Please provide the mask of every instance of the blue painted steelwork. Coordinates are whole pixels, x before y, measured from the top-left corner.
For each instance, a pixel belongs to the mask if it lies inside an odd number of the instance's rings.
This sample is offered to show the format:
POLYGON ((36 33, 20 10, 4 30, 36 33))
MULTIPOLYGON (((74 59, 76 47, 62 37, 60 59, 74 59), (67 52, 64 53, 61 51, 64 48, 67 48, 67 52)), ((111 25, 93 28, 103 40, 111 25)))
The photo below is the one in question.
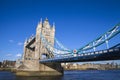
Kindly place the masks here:
MULTIPOLYGON (((108 44, 107 45, 107 48, 109 48, 108 41, 113 37, 120 33, 120 24, 115 25, 112 29, 111 29, 96 39, 84 46, 78 49, 71 50, 65 47, 55 38, 54 41, 54 45, 47 41, 47 40, 41 33, 40 38, 41 40, 44 45, 44 46, 48 51, 54 55, 54 57, 59 58, 73 56, 79 56, 77 54, 85 53, 87 50, 94 49, 95 52, 96 48, 96 47, 104 43, 108 44)), ((31 48, 29 46, 33 44, 34 43, 36 38, 34 37, 36 36, 31 36, 30 39, 29 38, 26 42, 26 47, 31 48)), ((32 46, 31 50, 34 50, 35 48, 35 46, 32 46)))
POLYGON ((93 52, 83 53, 85 54, 81 53, 83 54, 77 54, 77 56, 66 56, 65 58, 65 56, 61 58, 56 58, 46 59, 40 60, 40 63, 47 63, 56 62, 60 63, 65 62, 79 62, 92 61, 96 61, 111 60, 116 60, 120 59, 120 47, 116 48, 103 50, 93 52))
POLYGON ((108 44, 108 40, 109 40, 113 37, 120 33, 120 24, 118 24, 111 29, 96 39, 84 46, 79 49, 71 50, 65 47, 55 38, 54 42, 55 42, 56 45, 58 45, 58 47, 55 47, 55 45, 53 45, 47 41, 43 35, 41 33, 40 37, 42 42, 48 51, 49 51, 57 58, 73 56, 79 56, 77 54, 83 53, 81 54, 85 53, 83 52, 91 49, 94 49, 95 52, 95 47, 96 47, 104 43, 107 43, 107 47, 109 47, 108 44))
POLYGON ((42 42, 46 49, 52 53, 53 53, 54 57, 61 57, 71 54, 71 50, 70 50, 66 48, 59 42, 57 42, 59 41, 55 39, 56 45, 58 45, 58 48, 54 47, 54 45, 53 45, 49 42, 47 40, 41 33, 40 36, 42 42))
MULTIPOLYGON (((94 48, 106 42, 107 43, 108 43, 108 39, 109 40, 115 36, 120 33, 120 24, 115 25, 112 29, 111 29, 96 39, 84 46, 78 49, 78 53, 83 53, 81 52, 85 51, 92 49, 96 49, 94 48)), ((108 48, 108 45, 107 46, 108 48)))

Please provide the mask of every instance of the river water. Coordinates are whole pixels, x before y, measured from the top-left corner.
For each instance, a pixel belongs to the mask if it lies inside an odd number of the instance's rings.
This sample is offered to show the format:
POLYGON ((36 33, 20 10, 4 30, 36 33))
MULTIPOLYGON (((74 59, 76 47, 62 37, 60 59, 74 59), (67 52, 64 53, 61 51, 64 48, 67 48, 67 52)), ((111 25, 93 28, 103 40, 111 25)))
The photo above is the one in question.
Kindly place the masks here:
POLYGON ((74 70, 76 71, 64 71, 64 75, 62 76, 47 77, 18 77, 13 74, 13 73, 5 71, 0 71, 0 80, 120 80, 120 70, 90 70, 80 71, 74 70))

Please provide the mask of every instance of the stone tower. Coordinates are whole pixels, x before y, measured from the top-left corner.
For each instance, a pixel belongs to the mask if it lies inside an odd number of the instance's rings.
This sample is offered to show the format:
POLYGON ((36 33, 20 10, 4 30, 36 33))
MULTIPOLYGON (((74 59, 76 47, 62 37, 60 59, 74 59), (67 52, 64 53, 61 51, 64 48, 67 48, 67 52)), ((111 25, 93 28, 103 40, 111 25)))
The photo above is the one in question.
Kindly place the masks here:
POLYGON ((44 55, 45 55, 44 57, 49 58, 54 57, 54 55, 52 53, 48 52, 41 40, 41 39, 40 35, 42 34, 48 42, 52 44, 52 46, 54 46, 54 42, 55 30, 55 26, 53 23, 52 27, 49 23, 48 19, 46 18, 44 22, 42 24, 42 19, 38 24, 36 29, 36 33, 35 37, 30 37, 30 39, 25 41, 24 46, 24 53, 22 59, 22 63, 21 65, 17 67, 18 73, 17 71, 17 75, 21 75, 20 70, 21 72, 21 70, 25 72, 26 71, 30 76, 29 71, 31 72, 32 71, 37 71, 38 74, 34 75, 36 74, 32 74, 31 76, 38 75, 36 76, 43 75, 59 75, 63 74, 63 68, 62 68, 60 63, 47 63, 43 64, 39 63, 39 60, 43 58, 43 56, 44 55))
POLYGON ((50 25, 47 18, 46 19, 42 25, 42 19, 41 21, 38 25, 36 31, 36 43, 35 54, 35 58, 38 59, 42 59, 42 55, 45 54, 46 54, 46 57, 50 58, 48 57, 53 57, 53 55, 48 52, 46 48, 45 48, 43 43, 42 42, 40 38, 40 33, 42 33, 42 34, 48 42, 52 44, 53 47, 54 45, 54 41, 55 29, 55 25, 51 26, 50 25), (39 54, 38 55, 38 53, 39 53, 39 54))

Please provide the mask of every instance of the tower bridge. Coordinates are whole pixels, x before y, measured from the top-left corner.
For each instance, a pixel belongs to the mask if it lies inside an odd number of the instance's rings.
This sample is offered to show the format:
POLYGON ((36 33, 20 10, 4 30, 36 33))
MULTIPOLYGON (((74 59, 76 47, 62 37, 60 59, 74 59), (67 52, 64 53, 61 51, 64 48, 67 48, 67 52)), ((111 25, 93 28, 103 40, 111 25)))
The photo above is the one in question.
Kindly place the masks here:
POLYGON ((120 59, 120 43, 110 48, 109 47, 109 40, 114 37, 117 36, 120 32, 120 24, 115 25, 114 27, 102 35, 100 36, 96 39, 82 47, 78 49, 71 50, 67 48, 56 39, 58 38, 55 38, 55 25, 54 23, 51 27, 48 20, 47 17, 43 23, 42 20, 38 23, 36 30, 36 34, 35 36, 31 36, 28 40, 25 40, 24 45, 24 52, 22 58, 20 62, 16 62, 16 75, 25 76, 35 76, 52 75, 62 75, 63 73, 63 69, 61 65, 61 63, 72 62, 77 62, 94 61, 112 60, 116 60, 120 59), (96 48, 97 47, 103 44, 106 44, 107 49, 97 51, 96 48), (88 50, 93 50, 92 52, 88 52, 88 50))

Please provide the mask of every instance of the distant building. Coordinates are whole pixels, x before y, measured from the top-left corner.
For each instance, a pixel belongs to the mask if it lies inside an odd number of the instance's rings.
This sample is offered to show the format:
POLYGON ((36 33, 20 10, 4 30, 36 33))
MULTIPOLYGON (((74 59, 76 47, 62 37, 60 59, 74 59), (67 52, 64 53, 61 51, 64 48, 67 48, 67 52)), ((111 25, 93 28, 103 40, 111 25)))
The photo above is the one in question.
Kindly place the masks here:
POLYGON ((83 64, 79 65, 81 64, 71 63, 65 64, 63 65, 64 69, 69 70, 76 70, 74 69, 81 70, 86 70, 91 69, 95 70, 93 69, 97 70, 95 69, 99 70, 103 70, 116 69, 120 69, 120 65, 119 65, 116 63, 112 63, 114 62, 110 63, 102 64, 97 64, 87 63, 83 64))
POLYGON ((0 62, 0 69, 2 66, 2 62, 0 62))
POLYGON ((15 65, 16 61, 14 61, 4 60, 2 64, 2 67, 5 68, 11 68, 15 67, 15 65))

